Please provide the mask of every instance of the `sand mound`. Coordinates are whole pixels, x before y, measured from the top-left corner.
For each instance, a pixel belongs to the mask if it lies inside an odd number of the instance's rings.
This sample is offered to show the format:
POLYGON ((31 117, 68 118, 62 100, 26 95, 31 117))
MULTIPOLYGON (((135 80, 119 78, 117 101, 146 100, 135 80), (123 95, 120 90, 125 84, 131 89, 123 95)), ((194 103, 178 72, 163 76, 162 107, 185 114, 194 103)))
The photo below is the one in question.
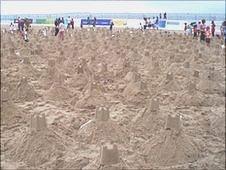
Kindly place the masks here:
POLYGON ((30 166, 36 167, 44 164, 50 161, 53 161, 62 154, 63 151, 65 151, 65 143, 63 139, 58 135, 54 132, 48 129, 46 123, 45 117, 38 115, 33 115, 31 118, 31 122, 29 131, 25 132, 20 138, 21 139, 16 139, 15 144, 17 145, 12 146, 12 149, 10 153, 13 159, 18 161, 22 161, 26 163, 30 166))
POLYGON ((8 100, 6 101, 2 101, 1 104, 1 121, 2 125, 5 124, 15 124, 19 122, 24 120, 24 116, 25 116, 23 113, 21 108, 15 105, 12 101, 8 100))
POLYGON ((99 144, 102 142, 108 142, 123 143, 127 141, 125 134, 126 134, 126 131, 123 130, 123 127, 119 126, 116 122, 112 121, 109 116, 109 111, 108 109, 103 107, 100 107, 96 109, 96 118, 94 119, 89 121, 81 126, 78 133, 80 137, 84 142, 91 143, 99 144))
POLYGON ((166 126, 166 130, 161 132, 154 137, 149 140, 144 146, 145 152, 147 155, 147 162, 154 166, 169 166, 174 165, 183 164, 196 161, 199 157, 199 151, 196 144, 187 135, 183 134, 183 132, 180 126, 180 122, 174 118, 172 117, 168 117, 166 126))
POLYGON ((46 90, 46 95, 47 99, 55 101, 64 101, 68 99, 72 96, 71 92, 65 87, 63 86, 59 83, 53 83, 53 84, 47 92, 46 90))
POLYGON ((98 84, 93 82, 94 83, 90 83, 87 87, 87 88, 84 93, 86 93, 81 97, 80 97, 78 102, 76 103, 76 107, 81 108, 94 108, 99 105, 104 104, 107 102, 102 89, 101 88, 98 84))
POLYGON ((39 98, 39 96, 36 92, 33 86, 31 85, 27 82, 27 78, 25 77, 23 77, 17 85, 17 86, 13 93, 13 99, 14 99, 21 102, 24 101, 31 101, 37 99, 38 96, 39 98))

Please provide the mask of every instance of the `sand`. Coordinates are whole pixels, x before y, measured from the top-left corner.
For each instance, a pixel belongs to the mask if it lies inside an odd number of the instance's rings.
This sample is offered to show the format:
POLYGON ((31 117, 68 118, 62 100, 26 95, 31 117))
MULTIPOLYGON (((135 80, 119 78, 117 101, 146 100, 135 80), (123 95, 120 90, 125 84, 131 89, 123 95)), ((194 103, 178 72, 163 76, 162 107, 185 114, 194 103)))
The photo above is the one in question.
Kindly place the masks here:
POLYGON ((225 71, 224 63, 225 53, 221 46, 221 40, 214 38, 209 47, 192 38, 176 33, 152 30, 148 30, 144 33, 139 30, 129 29, 114 30, 112 33, 104 29, 87 29, 70 31, 66 33, 65 41, 61 42, 58 37, 50 36, 44 38, 38 34, 40 28, 34 28, 27 44, 19 36, 8 33, 2 33, 1 40, 2 44, 1 55, 1 147, 1 169, 30 169, 34 168, 49 169, 84 169, 159 169, 163 170, 180 169, 224 169, 225 157, 225 71))

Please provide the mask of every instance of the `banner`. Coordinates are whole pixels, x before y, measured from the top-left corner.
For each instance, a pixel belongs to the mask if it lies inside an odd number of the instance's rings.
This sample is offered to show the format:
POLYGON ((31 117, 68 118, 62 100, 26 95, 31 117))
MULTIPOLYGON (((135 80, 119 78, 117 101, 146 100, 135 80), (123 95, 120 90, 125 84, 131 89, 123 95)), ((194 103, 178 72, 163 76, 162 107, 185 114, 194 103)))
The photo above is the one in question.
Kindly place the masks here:
POLYGON ((166 20, 160 20, 158 24, 159 27, 161 28, 165 28, 166 26, 166 20))
MULTIPOLYGON (((111 19, 97 19, 96 21, 96 25, 109 26, 111 22, 111 19)), ((93 19, 88 20, 86 19, 81 19, 81 25, 93 25, 94 21, 93 19)))
POLYGON ((127 22, 123 20, 117 19, 113 19, 113 22, 116 27, 122 27, 127 25, 127 22))
POLYGON ((180 25, 180 22, 168 21, 167 20, 167 25, 180 25))

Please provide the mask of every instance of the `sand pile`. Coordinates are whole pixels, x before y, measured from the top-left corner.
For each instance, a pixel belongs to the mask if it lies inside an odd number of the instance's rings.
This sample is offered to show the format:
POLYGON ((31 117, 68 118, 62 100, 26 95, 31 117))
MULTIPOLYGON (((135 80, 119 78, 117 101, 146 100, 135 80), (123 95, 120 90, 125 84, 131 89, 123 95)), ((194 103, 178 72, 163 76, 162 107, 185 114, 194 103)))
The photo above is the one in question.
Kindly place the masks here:
POLYGON ((29 57, 23 57, 22 62, 21 60, 21 65, 19 67, 19 72, 20 72, 22 76, 26 76, 30 78, 30 79, 37 80, 39 78, 40 74, 40 73, 37 69, 36 70, 33 66, 30 61, 29 57))
POLYGON ((35 90, 33 86, 29 84, 26 77, 23 77, 17 85, 15 90, 14 88, 13 96, 13 100, 14 99, 21 102, 24 101, 31 101, 36 99, 40 96, 35 90))
POLYGON ((26 132, 18 139, 15 141, 16 145, 12 146, 11 153, 10 153, 13 159, 14 160, 18 161, 22 161, 24 162, 31 167, 39 167, 44 164, 49 162, 55 161, 56 158, 65 151, 65 143, 62 138, 52 131, 47 128, 45 117, 44 115, 32 115, 30 125, 30 129, 26 132))
POLYGON ((21 110, 23 109, 17 106, 10 100, 0 100, 2 101, 1 104, 1 124, 3 125, 7 124, 5 125, 15 125, 17 123, 24 121, 25 116, 23 111, 21 110))
POLYGON ((87 143, 92 143, 99 144, 102 142, 108 142, 123 143, 127 141, 125 134, 126 132, 124 128, 119 125, 115 122, 110 119, 110 116, 109 109, 104 107, 98 107, 96 110, 96 114, 95 119, 90 120, 81 126, 78 133, 80 137, 82 140, 83 141, 87 143))
POLYGON ((145 150, 145 152, 147 155, 147 162, 154 166, 169 166, 174 165, 183 164, 196 161, 199 157, 199 152, 198 148, 193 140, 188 137, 190 136, 184 135, 182 129, 180 119, 179 117, 174 117, 168 116, 165 129, 167 130, 161 132, 154 137, 149 140, 144 146, 145 150))
POLYGON ((101 104, 105 104, 107 102, 105 97, 104 94, 103 89, 102 91, 100 85, 94 82, 90 82, 92 83, 89 83, 83 91, 84 91, 83 95, 81 95, 81 96, 76 104, 76 107, 81 108, 97 108, 95 107, 101 104))

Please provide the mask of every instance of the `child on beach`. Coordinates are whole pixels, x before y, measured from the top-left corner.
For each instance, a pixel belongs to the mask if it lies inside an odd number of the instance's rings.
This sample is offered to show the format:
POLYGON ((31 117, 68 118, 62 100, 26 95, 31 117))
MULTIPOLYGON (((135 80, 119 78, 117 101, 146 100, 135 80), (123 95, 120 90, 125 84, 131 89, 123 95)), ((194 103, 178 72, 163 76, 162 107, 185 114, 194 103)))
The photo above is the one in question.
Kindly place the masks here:
POLYGON ((27 31, 29 30, 25 29, 24 30, 22 33, 23 38, 27 43, 29 41, 28 36, 28 32, 27 31))
POLYGON ((59 38, 62 40, 64 40, 64 34, 65 30, 64 25, 62 22, 59 24, 59 38))
POLYGON ((207 46, 209 47, 210 46, 210 42, 211 36, 210 27, 208 26, 207 25, 205 33, 207 46))

